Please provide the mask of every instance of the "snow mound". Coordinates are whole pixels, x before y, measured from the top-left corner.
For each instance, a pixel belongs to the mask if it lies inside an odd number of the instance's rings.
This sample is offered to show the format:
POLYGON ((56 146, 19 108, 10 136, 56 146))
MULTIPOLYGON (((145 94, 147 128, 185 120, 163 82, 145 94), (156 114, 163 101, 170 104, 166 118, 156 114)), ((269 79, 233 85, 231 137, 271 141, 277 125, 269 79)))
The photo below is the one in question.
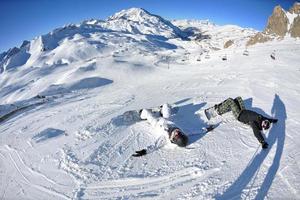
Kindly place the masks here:
POLYGON ((68 93, 74 91, 86 89, 91 89, 99 87, 110 84, 114 81, 108 79, 96 77, 88 77, 90 78, 85 78, 78 81, 72 83, 60 84, 55 84, 51 85, 44 91, 39 94, 41 95, 50 96, 60 94, 68 93))

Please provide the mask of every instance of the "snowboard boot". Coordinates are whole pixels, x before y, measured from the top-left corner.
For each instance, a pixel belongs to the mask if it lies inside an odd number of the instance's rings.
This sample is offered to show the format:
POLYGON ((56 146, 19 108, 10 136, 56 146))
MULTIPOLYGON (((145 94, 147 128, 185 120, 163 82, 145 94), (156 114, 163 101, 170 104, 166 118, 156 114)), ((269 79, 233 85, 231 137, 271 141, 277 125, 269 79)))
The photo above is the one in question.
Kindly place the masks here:
POLYGON ((170 116, 172 115, 172 109, 170 105, 168 104, 163 104, 161 107, 160 114, 163 118, 167 119, 171 117, 170 116))
POLYGON ((147 109, 141 109, 139 112, 140 119, 145 120, 147 120, 147 118, 150 114, 150 111, 147 109))
POLYGON ((237 105, 239 106, 240 110, 245 110, 245 107, 243 99, 240 97, 236 97, 234 100, 237 105))

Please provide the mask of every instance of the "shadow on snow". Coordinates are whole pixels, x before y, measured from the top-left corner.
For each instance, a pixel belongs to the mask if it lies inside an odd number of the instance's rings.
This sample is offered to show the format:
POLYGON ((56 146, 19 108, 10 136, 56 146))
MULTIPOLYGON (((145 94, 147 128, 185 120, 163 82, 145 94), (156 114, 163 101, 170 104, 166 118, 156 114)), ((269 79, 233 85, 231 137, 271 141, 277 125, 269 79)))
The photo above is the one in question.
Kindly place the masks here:
MULTIPOLYGON (((195 142, 202 138, 205 134, 202 130, 203 128, 208 126, 206 122, 196 113, 198 111, 206 105, 206 102, 198 104, 196 104, 191 103, 185 105, 179 106, 179 110, 177 114, 172 117, 171 120, 172 121, 186 133, 189 137, 189 145, 190 145, 195 142)), ((183 102, 186 100, 182 100, 183 102)))
MULTIPOLYGON (((200 109, 206 105, 206 103, 195 104, 191 103, 184 105, 179 105, 191 99, 187 98, 174 103, 175 106, 174 109, 175 114, 172 115, 169 120, 173 122, 189 136, 189 144, 191 144, 202 138, 205 134, 205 132, 201 130, 203 129, 203 128, 208 126, 204 119, 201 119, 201 118, 197 113, 200 109)), ((110 123, 117 127, 124 126, 129 126, 134 124, 139 121, 141 120, 137 111, 128 111, 112 119, 110 123)))
POLYGON ((49 139, 51 139, 65 134, 65 131, 58 129, 50 128, 46 128, 48 129, 45 129, 33 137, 31 138, 37 143, 45 141, 49 139))
MULTIPOLYGON (((268 137, 266 140, 269 144, 269 148, 266 150, 262 150, 257 154, 253 158, 249 163, 245 169, 234 183, 221 195, 218 195, 214 198, 219 199, 240 199, 244 189, 245 189, 252 179, 256 180, 255 179, 257 175, 260 168, 274 144, 277 143, 276 148, 276 152, 272 164, 269 168, 267 173, 260 187, 257 192, 255 199, 264 199, 268 192, 279 168, 280 162, 282 155, 284 146, 285 136, 285 123, 287 116, 285 106, 283 102, 276 93, 273 102, 272 113, 273 117, 278 119, 277 124, 273 125, 269 131, 268 137)), ((263 114, 267 116, 263 111, 257 108, 250 108, 257 112, 263 114)), ((252 104, 252 99, 247 99, 245 103, 247 107, 252 104)))

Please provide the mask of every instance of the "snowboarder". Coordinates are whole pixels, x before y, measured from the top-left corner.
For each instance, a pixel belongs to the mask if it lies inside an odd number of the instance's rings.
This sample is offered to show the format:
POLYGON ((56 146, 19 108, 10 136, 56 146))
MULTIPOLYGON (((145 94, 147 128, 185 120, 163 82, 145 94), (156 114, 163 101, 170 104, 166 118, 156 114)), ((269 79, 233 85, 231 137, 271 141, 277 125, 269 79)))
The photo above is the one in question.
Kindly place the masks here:
POLYGON ((224 101, 223 102, 205 110, 205 113, 208 119, 209 119, 218 115, 221 115, 227 112, 232 111, 233 114, 236 119, 242 123, 250 125, 253 130, 255 136, 264 149, 268 148, 268 144, 265 140, 261 132, 263 130, 267 130, 271 127, 270 126, 271 123, 275 123, 279 120, 275 119, 269 118, 250 110, 245 109, 244 103, 241 97, 234 98, 236 99, 229 98, 224 101))
POLYGON ((170 122, 170 118, 172 114, 172 109, 170 105, 169 104, 165 104, 161 106, 161 109, 159 113, 155 112, 150 109, 142 109, 140 112, 140 118, 143 120, 147 120, 147 121, 155 130, 157 132, 161 135, 160 136, 156 141, 155 144, 149 146, 145 149, 138 151, 134 154, 131 156, 137 157, 145 155, 154 151, 162 147, 170 142, 175 144, 181 147, 183 147, 187 146, 188 142, 188 137, 184 134, 182 130, 171 121, 170 122))

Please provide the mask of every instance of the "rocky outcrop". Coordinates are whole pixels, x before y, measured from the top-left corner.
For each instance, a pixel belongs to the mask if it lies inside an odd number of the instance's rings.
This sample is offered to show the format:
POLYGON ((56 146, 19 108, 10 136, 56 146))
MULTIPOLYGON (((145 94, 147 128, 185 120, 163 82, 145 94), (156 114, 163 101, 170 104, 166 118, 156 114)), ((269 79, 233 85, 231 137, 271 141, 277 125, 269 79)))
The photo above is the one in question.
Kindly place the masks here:
POLYGON ((16 47, 14 47, 10 49, 6 52, 1 53, 0 56, 0 73, 1 73, 5 70, 5 66, 9 59, 20 52, 20 49, 16 47))
POLYGON ((224 44, 224 48, 227 48, 234 44, 235 43, 231 40, 229 40, 224 44))
POLYGON ((246 46, 254 45, 254 44, 258 43, 262 43, 272 40, 272 37, 269 36, 263 33, 260 32, 258 33, 254 36, 250 38, 251 39, 247 42, 246 46))
POLYGON ((288 27, 289 21, 285 13, 285 12, 280 6, 276 6, 273 11, 273 14, 269 17, 268 21, 267 26, 263 32, 267 34, 273 34, 284 37, 288 31, 288 27))
POLYGON ((30 45, 30 41, 24 40, 21 46, 19 47, 22 48, 23 48, 29 45, 30 45))
POLYGON ((299 2, 295 2, 292 8, 290 8, 289 12, 293 14, 300 14, 300 3, 299 2))
POLYGON ((291 37, 300 37, 300 15, 299 15, 295 18, 294 19, 293 24, 292 24, 289 32, 290 32, 291 37))
POLYGON ((20 66, 26 63, 30 55, 27 51, 26 46, 27 48, 28 42, 25 46, 25 43, 22 48, 14 47, 5 52, 0 55, 0 74, 6 70, 20 66))
POLYGON ((255 36, 251 37, 249 41, 247 42, 247 46, 256 44, 257 43, 261 43, 266 42, 278 37, 282 38, 284 37, 289 33, 291 37, 300 37, 300 3, 296 2, 293 6, 294 7, 290 8, 288 12, 283 9, 279 5, 275 7, 271 16, 269 17, 267 25, 264 31, 255 35, 255 36))

